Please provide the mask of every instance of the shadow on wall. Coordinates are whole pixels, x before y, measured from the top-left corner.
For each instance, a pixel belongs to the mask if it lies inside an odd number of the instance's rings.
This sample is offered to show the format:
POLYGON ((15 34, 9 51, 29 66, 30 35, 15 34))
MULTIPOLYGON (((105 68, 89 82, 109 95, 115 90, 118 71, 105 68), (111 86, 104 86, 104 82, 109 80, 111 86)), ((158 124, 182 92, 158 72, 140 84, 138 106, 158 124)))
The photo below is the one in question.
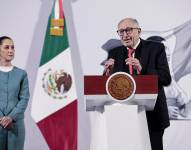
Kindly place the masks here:
POLYGON ((81 61, 80 56, 78 43, 76 34, 75 29, 73 17, 72 6, 73 3, 77 2, 77 0, 67 0, 69 1, 64 0, 63 2, 65 15, 67 26, 68 35, 71 52, 73 63, 74 72, 77 90, 78 100, 78 150, 90 150, 90 125, 89 114, 85 111, 84 86, 84 74, 83 76, 81 61))
POLYGON ((36 149, 41 150, 48 150, 49 148, 40 132, 40 131, 33 120, 31 116, 31 108, 33 93, 35 85, 36 78, 41 56, 41 54, 43 46, 45 34, 48 20, 53 3, 53 1, 41 0, 41 7, 39 13, 39 15, 33 35, 33 36, 27 61, 26 67, 28 74, 30 86, 30 91, 31 95, 30 99, 29 104, 25 113, 26 134, 25 141, 25 147, 24 149, 28 150, 32 150, 36 149), (30 141, 32 140, 33 142, 30 141))
MULTIPOLYGON (((119 46, 122 46, 121 40, 117 39, 110 39, 104 43, 101 48, 107 52, 107 53, 112 49, 119 46)), ((102 61, 100 65, 104 66, 105 62, 106 62, 107 58, 103 61, 102 61)))

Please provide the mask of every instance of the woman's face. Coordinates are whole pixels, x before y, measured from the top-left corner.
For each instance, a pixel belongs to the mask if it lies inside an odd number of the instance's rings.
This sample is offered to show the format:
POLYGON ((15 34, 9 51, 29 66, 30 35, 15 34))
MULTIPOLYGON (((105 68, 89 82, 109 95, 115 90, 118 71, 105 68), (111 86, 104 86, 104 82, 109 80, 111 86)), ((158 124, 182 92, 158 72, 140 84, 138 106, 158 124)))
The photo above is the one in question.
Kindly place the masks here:
POLYGON ((11 62, 14 58, 14 55, 15 53, 13 41, 9 39, 5 39, 1 42, 3 43, 0 45, 0 60, 7 62, 11 62))

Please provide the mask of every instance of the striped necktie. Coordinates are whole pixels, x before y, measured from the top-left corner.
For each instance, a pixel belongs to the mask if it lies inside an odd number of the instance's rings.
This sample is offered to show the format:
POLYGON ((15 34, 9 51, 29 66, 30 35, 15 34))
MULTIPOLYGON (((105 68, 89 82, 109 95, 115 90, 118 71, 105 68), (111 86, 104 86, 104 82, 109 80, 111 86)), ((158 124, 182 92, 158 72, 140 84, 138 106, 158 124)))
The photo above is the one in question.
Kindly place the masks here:
MULTIPOLYGON (((133 56, 133 54, 135 50, 130 48, 128 50, 128 58, 132 58, 133 56)), ((131 76, 133 73, 133 68, 131 64, 129 64, 129 72, 131 76)))

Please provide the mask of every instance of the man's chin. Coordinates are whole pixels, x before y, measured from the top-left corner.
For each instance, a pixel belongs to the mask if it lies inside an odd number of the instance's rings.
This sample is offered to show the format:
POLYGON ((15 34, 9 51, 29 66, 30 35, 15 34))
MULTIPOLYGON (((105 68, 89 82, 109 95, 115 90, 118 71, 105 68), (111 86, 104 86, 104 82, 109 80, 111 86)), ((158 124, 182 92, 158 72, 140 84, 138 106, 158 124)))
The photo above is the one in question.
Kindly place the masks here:
POLYGON ((123 45, 126 47, 131 47, 132 44, 128 42, 127 44, 127 42, 123 42, 123 45))

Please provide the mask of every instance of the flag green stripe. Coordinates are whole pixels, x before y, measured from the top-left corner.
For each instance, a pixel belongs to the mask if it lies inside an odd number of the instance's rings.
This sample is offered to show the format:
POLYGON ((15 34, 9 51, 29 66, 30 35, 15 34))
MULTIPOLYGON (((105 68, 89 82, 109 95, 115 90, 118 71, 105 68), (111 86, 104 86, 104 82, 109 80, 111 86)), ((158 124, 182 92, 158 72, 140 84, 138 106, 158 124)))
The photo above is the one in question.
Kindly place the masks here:
POLYGON ((50 27, 51 17, 50 15, 48 22, 47 31, 46 29, 46 34, 43 47, 41 58, 40 65, 41 66, 48 62, 48 61, 52 59, 60 53, 64 51, 64 50, 68 48, 69 44, 68 43, 67 33, 65 20, 64 23, 64 32, 63 36, 56 36, 50 35, 50 27))

